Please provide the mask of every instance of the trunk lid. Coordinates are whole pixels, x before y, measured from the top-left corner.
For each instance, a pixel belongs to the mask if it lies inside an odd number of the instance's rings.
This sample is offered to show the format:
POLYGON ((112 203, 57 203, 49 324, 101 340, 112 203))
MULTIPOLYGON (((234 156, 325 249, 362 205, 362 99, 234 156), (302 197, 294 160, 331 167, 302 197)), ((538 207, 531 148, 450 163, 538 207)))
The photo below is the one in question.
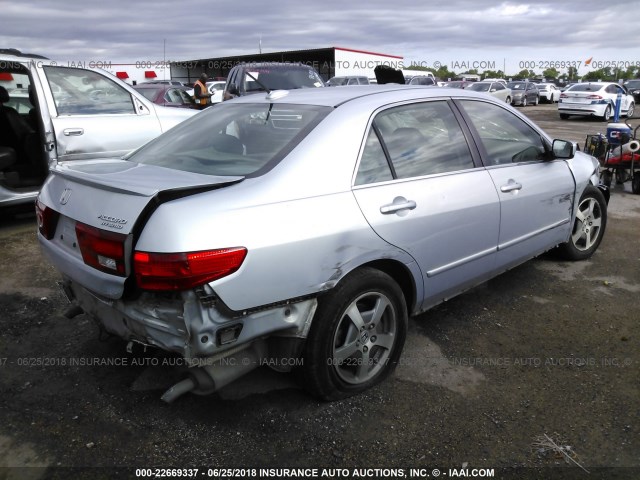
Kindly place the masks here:
MULTIPOLYGON (((158 205, 169 200, 223 187, 242 181, 244 176, 228 177, 212 176, 119 160, 118 159, 73 162, 54 166, 38 197, 38 212, 40 228, 39 240, 46 255, 63 274, 90 290, 111 299, 120 298, 124 291, 125 282, 132 272, 131 261, 136 238, 149 217, 158 205)), ((180 228, 177 223, 166 228, 180 228)))
POLYGON ((157 203, 171 199, 218 188, 241 181, 244 177, 224 177, 199 174, 150 165, 146 165, 118 159, 98 160, 57 165, 53 168, 40 194, 40 200, 49 207, 63 215, 91 226, 126 234, 131 232, 152 199, 157 203))

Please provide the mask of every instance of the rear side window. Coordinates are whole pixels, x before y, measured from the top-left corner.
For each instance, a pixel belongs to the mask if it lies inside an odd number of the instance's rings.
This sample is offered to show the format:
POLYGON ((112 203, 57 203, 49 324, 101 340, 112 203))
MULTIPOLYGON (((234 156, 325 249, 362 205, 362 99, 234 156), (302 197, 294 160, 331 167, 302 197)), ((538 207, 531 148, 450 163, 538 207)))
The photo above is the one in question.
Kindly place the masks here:
POLYGON ((45 66, 44 70, 52 92, 58 115, 122 114, 134 114, 135 110, 132 98, 128 91, 105 76, 90 70, 71 68, 45 66))
POLYGON ((451 109, 446 101, 434 101, 391 108, 382 112, 375 117, 374 124, 380 133, 395 174, 395 178, 408 178, 450 172, 474 167, 472 158, 462 130, 451 109))
POLYGON ((367 139, 356 178, 355 185, 370 184, 385 181, 392 180, 393 176, 383 149, 375 130, 371 128, 367 139))
POLYGON ((333 109, 328 107, 280 104, 235 104, 224 103, 201 113, 178 125, 127 157, 130 161, 197 173, 220 176, 238 176, 259 175, 272 167, 288 153, 333 109))

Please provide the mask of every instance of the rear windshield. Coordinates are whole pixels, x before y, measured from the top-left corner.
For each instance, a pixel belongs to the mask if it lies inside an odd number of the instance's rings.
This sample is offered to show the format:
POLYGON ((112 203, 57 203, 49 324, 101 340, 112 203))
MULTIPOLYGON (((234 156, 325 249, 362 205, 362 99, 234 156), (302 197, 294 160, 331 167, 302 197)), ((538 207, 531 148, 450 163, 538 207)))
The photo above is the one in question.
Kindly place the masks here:
POLYGON ((582 84, 577 84, 572 86, 569 90, 572 91, 597 91, 603 88, 603 84, 580 83, 582 84))
POLYGON ((136 91, 140 93, 146 98, 151 101, 153 101, 157 95, 160 90, 162 90, 162 86, 157 88, 136 88, 136 91))
POLYGON ((129 161, 203 174, 221 176, 257 176, 269 170, 287 154, 331 111, 330 107, 282 104, 237 104, 225 102, 198 114, 173 128, 128 156, 129 161))

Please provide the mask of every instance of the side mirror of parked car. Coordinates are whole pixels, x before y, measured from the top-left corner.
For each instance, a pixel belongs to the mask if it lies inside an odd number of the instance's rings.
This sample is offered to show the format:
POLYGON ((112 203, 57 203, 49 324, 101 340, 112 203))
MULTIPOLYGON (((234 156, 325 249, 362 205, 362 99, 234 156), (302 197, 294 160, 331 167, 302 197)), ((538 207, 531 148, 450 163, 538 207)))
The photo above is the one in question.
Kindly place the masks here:
POLYGON ((563 140, 556 139, 553 140, 552 149, 554 157, 558 159, 570 159, 574 157, 578 147, 576 143, 563 140))
POLYGON ((235 83, 231 83, 228 87, 228 92, 229 94, 238 96, 239 95, 239 91, 237 86, 235 83))

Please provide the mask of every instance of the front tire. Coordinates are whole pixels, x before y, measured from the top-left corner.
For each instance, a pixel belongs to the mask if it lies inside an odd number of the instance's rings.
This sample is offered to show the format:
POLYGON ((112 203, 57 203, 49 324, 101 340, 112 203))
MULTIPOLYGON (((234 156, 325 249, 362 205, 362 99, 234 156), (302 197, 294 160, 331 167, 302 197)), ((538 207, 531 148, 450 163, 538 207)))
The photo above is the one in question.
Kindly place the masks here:
POLYGON ((632 102, 629 107, 628 111, 627 112, 627 118, 632 118, 634 113, 634 108, 635 106, 633 102, 632 102))
POLYGON ((538 95, 535 99, 534 104, 532 105, 537 106, 539 103, 539 98, 538 95))
POLYGON ((507 104, 511 104, 512 102, 511 97, 508 96, 505 101, 506 101, 507 104))
POLYGON ((321 299, 307 339, 303 359, 302 374, 306 389, 313 395, 325 400, 337 400, 357 394, 382 381, 395 369, 405 341, 408 321, 407 307, 402 290, 390 276, 374 268, 362 268, 350 274, 332 291, 321 299))
POLYGON ((590 258, 597 249, 604 235, 607 221, 607 207, 605 198, 598 188, 588 185, 580 199, 570 239, 567 243, 560 245, 559 250, 562 256, 569 260, 584 260, 590 258))
POLYGON ((522 107, 526 107, 527 105, 527 99, 525 95, 522 100, 522 107))

